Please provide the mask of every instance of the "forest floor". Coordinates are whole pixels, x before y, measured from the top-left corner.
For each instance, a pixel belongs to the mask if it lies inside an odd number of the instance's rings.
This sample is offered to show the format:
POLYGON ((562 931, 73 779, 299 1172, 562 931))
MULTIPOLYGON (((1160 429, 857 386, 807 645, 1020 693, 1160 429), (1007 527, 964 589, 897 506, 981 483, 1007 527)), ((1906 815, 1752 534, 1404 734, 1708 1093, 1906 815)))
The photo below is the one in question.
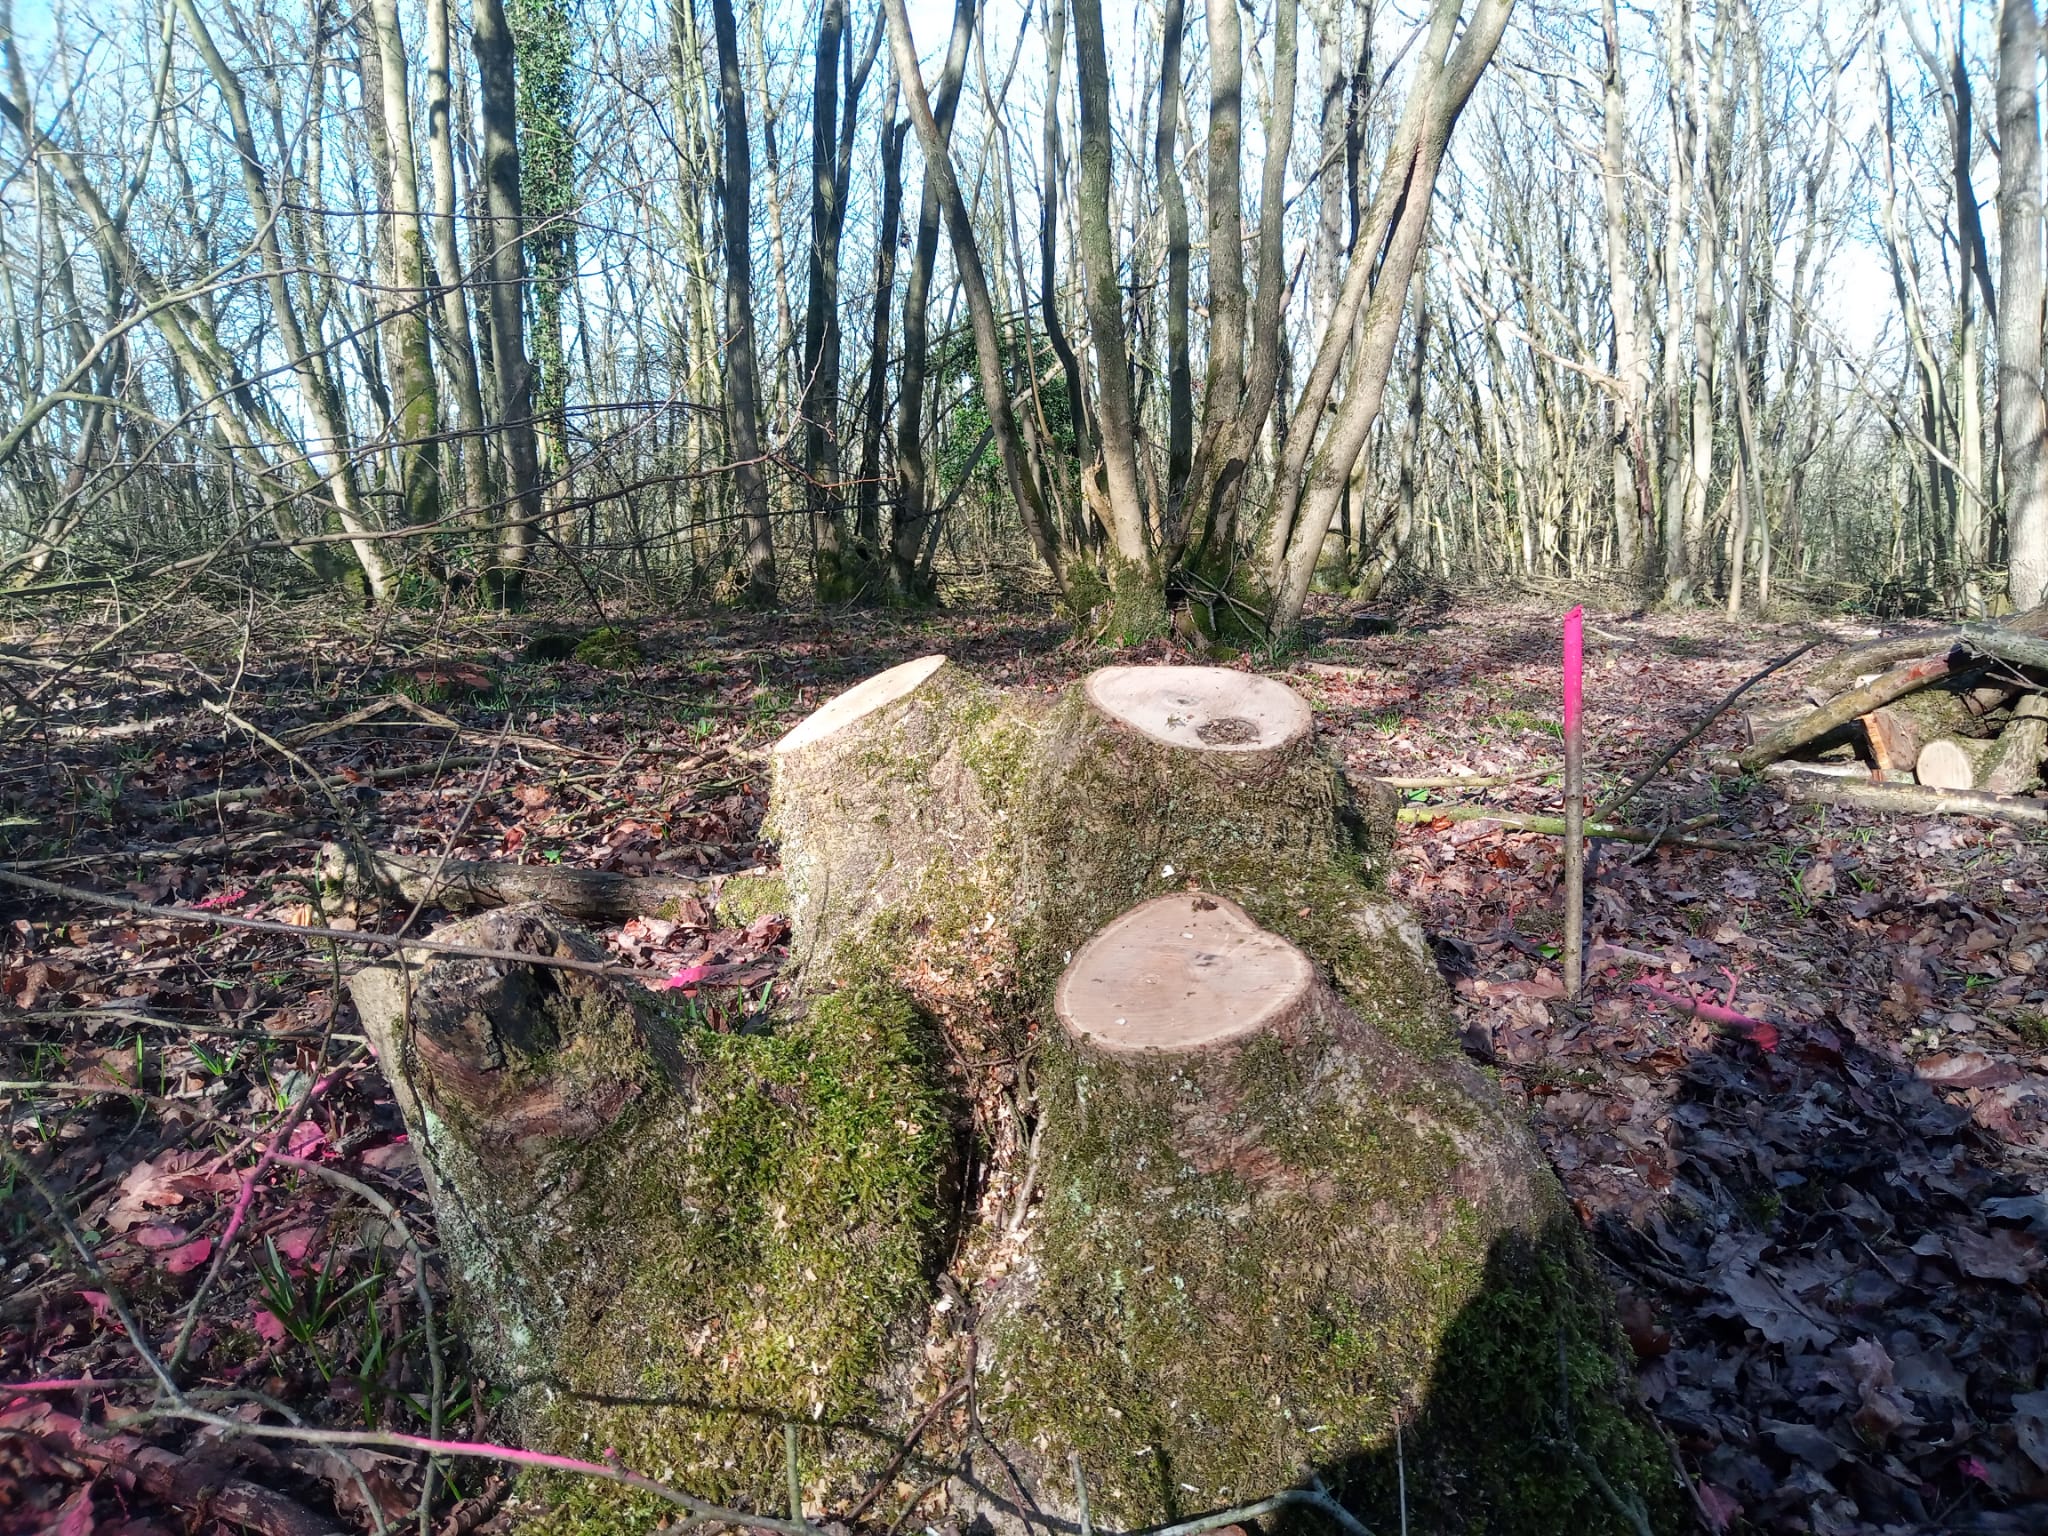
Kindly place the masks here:
MULTIPOLYGON (((607 665, 521 659, 538 622, 192 608, 117 633, 107 618, 0 635, 0 871, 124 898, 153 912, 0 885, 0 1106, 10 1133, 0 1200, 0 1536, 235 1528, 287 1536, 415 1521, 422 1459, 400 1448, 251 1439, 230 1429, 265 1422, 484 1438, 488 1400, 452 1346, 429 1353, 444 1300, 419 1175, 339 978, 364 952, 290 927, 425 929, 435 915, 336 910, 307 875, 324 840, 460 857, 716 876, 773 861, 760 837, 764 746, 833 691, 883 666, 941 649, 995 682, 1050 689, 1100 662, 1045 616, 955 611, 933 616, 701 613, 639 620, 607 665), (164 1413, 124 1332, 131 1321, 180 1377, 186 1418, 164 1413)), ((1472 601, 1321 614, 1318 644, 1272 668, 1304 693, 1354 774, 1520 779, 1517 784, 1409 791, 1392 884, 1420 912, 1454 993, 1463 1043, 1523 1099, 1616 1285, 1643 1395, 1663 1424, 1705 1530, 2048 1532, 2048 846, 1984 821, 1869 817, 1783 804, 1768 784, 1710 778, 1704 761, 1740 741, 1740 713, 1725 716, 1630 807, 1628 820, 1741 843, 1739 852, 1598 845, 1585 994, 1561 996, 1557 840, 1431 809, 1557 810, 1557 612, 1527 603, 1472 601), (1756 1022, 1709 1024, 1686 1003, 1706 1001, 1756 1022)), ((1848 620, 1723 623, 1711 616, 1594 616, 1588 639, 1589 760, 1603 792, 1649 763, 1741 680, 1809 638, 1821 648, 1756 689, 1756 704, 1793 697, 1803 669, 1874 629, 1848 620)), ((712 1018, 764 1007, 784 927, 717 930, 683 918, 608 929, 609 947, 652 985, 691 985, 712 1018)), ((501 1468, 454 1462, 424 1529, 468 1536, 497 1508, 501 1468)))

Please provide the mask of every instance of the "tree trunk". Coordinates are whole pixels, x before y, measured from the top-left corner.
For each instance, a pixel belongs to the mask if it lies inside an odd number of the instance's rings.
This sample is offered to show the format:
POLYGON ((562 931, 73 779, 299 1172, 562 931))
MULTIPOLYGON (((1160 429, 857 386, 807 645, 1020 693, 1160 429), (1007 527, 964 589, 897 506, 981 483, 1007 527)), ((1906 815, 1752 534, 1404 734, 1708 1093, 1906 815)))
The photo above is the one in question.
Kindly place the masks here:
MULTIPOLYGON (((897 499, 892 511, 889 560, 892 592, 899 602, 921 603, 931 596, 919 583, 918 564, 931 516, 931 493, 923 441, 923 412, 928 353, 928 305, 941 225, 939 190, 930 152, 920 139, 920 151, 926 161, 915 244, 905 290, 896 441, 897 499)), ((940 144, 948 144, 975 20, 975 0, 956 0, 949 42, 931 109, 940 144)), ((896 60, 898 79, 908 97, 908 85, 900 58, 896 60)))
POLYGON ((751 211, 751 163, 744 84, 741 73, 732 0, 712 0, 719 71, 722 155, 720 178, 726 257, 725 313, 726 409, 733 468, 746 533, 744 597, 754 607, 772 607, 777 595, 773 534, 759 432, 760 400, 752 302, 751 211))
POLYGON ((440 353, 454 385, 462 476, 463 511, 472 522, 486 518, 496 498, 488 444, 484 437, 485 417, 480 376, 470 323, 465 270, 457 240, 457 190, 453 140, 448 0, 426 0, 427 118, 433 204, 433 243, 440 282, 445 340, 440 353))
POLYGON ((411 119, 406 46, 400 28, 397 0, 371 0, 370 19, 381 78, 381 107, 390 185, 394 275, 399 292, 393 296, 391 332, 402 519, 412 525, 433 524, 441 517, 441 496, 439 399, 430 348, 428 270, 411 119))
POLYGON ((843 0, 823 0, 815 48, 812 108, 810 228, 800 408, 802 422, 806 504, 812 527, 815 590, 820 602, 845 602, 866 584, 857 572, 847 569, 843 510, 839 504, 838 391, 838 250, 842 217, 837 181, 838 79, 846 14, 843 0))
POLYGON ((483 144, 481 171, 487 214, 491 357, 497 383, 498 428, 507 474, 508 503, 501 521, 493 569, 487 573, 487 590, 495 605, 514 610, 523 604, 526 571, 542 513, 531 374, 524 340, 523 303, 526 281, 517 122, 514 44, 501 0, 472 0, 472 42, 477 62, 483 144))
POLYGON ((880 130, 881 192, 860 468, 855 538, 863 561, 888 569, 881 556, 883 546, 880 517, 881 457, 887 412, 887 374, 902 195, 902 152, 910 124, 895 120, 899 86, 892 72, 884 95, 880 130))
POLYGON ((2048 405, 2044 405, 2042 370, 2043 275, 2040 128, 2037 93, 2040 52, 2039 26, 2033 0, 2003 0, 1999 8, 1996 100, 2001 153, 1998 198, 2002 260, 1997 328, 1999 421, 2009 542, 2009 591, 2015 608, 2026 609, 2048 598, 2048 405))

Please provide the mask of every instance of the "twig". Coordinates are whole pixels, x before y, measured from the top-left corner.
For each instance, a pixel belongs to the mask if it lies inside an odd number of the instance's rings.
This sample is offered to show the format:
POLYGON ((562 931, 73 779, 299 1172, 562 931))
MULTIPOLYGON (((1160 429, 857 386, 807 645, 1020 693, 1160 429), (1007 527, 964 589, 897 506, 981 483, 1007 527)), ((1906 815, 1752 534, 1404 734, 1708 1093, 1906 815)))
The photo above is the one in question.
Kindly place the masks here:
POLYGON ((1660 756, 1647 769, 1595 810, 1596 817, 1607 818, 1616 814, 1623 808, 1678 755, 1699 738, 1751 688, 1813 649, 1818 641, 1810 641, 1750 677, 1722 698, 1710 712, 1685 736, 1660 756))
MULTIPOLYGON (((1425 824, 1439 818, 1455 821, 1494 820, 1511 829, 1561 837, 1565 830, 1562 817, 1514 812, 1486 806, 1440 806, 1403 807, 1396 812, 1398 821, 1425 824)), ((1633 843, 1655 843, 1711 851, 1736 853, 1754 851, 1757 843, 1730 839, 1711 839, 1671 833, 1659 833, 1597 821, 1588 821, 1584 832, 1588 838, 1633 843)))
POLYGON ((134 913, 144 916, 295 937, 317 939, 383 950, 417 950, 429 953, 514 962, 597 975, 638 978, 638 973, 625 966, 554 955, 458 944, 429 937, 405 937, 350 930, 305 926, 153 904, 38 879, 0 868, 0 883, 80 902, 134 913))
POLYGON ((924 1433, 944 1409, 968 1389, 968 1378, 956 1382, 931 1405, 913 1428, 891 1461, 874 1480, 868 1490, 847 1514, 841 1517, 841 1524, 855 1525, 905 1463, 924 1433))
MULTIPOLYGON (((817 1536, 816 1526, 715 1505, 608 1462, 595 1462, 486 1442, 448 1440, 391 1431, 348 1431, 248 1423, 189 1408, 154 1409, 147 1416, 176 1418, 208 1425, 223 1434, 310 1444, 420 1451, 446 1458, 499 1461, 521 1466, 575 1473, 646 1492, 685 1511, 693 1520, 707 1521, 786 1536, 817 1536)), ((1167 1531, 1146 1536, 1170 1536, 1167 1531)))
POLYGON ((1195 1536, 1230 1525, 1250 1521, 1288 1507, 1309 1509, 1323 1515, 1349 1536, 1372 1536, 1371 1530, 1326 1493, 1316 1489, 1299 1488, 1282 1491, 1265 1499, 1170 1525, 1150 1528, 1130 1536, 1195 1536))

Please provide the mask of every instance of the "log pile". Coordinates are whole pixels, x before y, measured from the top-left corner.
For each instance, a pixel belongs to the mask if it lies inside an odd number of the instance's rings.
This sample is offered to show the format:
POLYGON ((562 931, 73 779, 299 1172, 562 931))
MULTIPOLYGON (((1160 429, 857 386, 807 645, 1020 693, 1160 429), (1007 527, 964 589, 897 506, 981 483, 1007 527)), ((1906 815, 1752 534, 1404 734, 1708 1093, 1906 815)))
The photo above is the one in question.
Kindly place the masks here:
POLYGON ((1884 640, 1852 649, 1817 669, 1807 683, 1808 707, 1752 715, 1749 746, 1736 761, 1742 771, 1781 779, 1788 798, 1886 811, 1977 815, 2029 824, 2048 822, 2048 798, 2042 798, 2044 758, 2048 758, 2048 607, 2039 607, 1995 625, 1968 625, 1935 635, 1884 640))

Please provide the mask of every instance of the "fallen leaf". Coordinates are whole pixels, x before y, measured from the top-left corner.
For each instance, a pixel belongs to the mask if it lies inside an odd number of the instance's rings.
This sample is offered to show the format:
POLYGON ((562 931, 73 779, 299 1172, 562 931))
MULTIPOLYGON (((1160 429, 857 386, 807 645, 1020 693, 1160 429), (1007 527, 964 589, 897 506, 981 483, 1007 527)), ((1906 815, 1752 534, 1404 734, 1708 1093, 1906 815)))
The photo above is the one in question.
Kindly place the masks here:
POLYGON ((1967 1231, 1957 1232, 1950 1241, 1950 1251, 1963 1272, 1977 1278, 1996 1280, 2024 1286, 2046 1261, 2036 1243, 2008 1229, 2000 1228, 1982 1235, 1967 1231))

